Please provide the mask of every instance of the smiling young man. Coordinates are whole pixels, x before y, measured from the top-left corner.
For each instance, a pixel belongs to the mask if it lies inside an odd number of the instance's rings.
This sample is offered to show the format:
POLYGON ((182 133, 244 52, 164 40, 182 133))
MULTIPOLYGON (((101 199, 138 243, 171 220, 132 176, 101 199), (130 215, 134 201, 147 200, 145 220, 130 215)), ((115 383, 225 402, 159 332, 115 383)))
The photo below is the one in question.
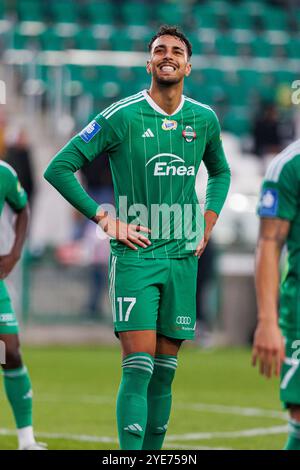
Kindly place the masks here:
POLYGON ((197 262, 206 245, 225 200, 230 182, 230 171, 223 151, 218 120, 211 108, 183 95, 184 78, 190 75, 192 49, 188 39, 176 27, 162 26, 149 45, 150 56, 146 68, 152 78, 150 88, 113 104, 102 112, 80 133, 72 139, 54 158, 45 172, 45 178, 75 207, 98 224, 112 237, 109 276, 109 287, 115 331, 120 340, 123 357, 123 373, 117 401, 117 418, 121 449, 161 449, 167 428, 171 409, 171 388, 177 365, 177 354, 183 340, 194 338, 196 317, 195 309, 197 262), (87 195, 74 176, 76 171, 104 151, 109 153, 116 202, 117 218, 113 217, 87 195), (196 175, 202 159, 209 173, 206 199, 204 235, 201 231, 202 219, 195 190, 196 175))

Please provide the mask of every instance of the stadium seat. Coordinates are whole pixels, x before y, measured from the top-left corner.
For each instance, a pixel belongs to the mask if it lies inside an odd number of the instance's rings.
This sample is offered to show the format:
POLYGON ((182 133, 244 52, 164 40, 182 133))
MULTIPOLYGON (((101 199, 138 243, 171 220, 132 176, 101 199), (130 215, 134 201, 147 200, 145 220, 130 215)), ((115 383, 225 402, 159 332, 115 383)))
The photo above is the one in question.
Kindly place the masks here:
POLYGON ((183 2, 181 3, 159 3, 155 9, 155 18, 161 25, 162 23, 169 24, 181 24, 184 18, 184 14, 186 9, 183 2))
POLYGON ((44 21, 44 19, 43 2, 38 2, 34 0, 18 0, 20 1, 16 2, 17 6, 18 17, 20 21, 44 21))
POLYGON ((89 27, 85 27, 87 28, 83 28, 76 33, 75 38, 74 37, 75 41, 76 48, 86 50, 97 50, 98 48, 97 41, 94 34, 93 33, 92 29, 89 27))
POLYGON ((193 11, 193 17, 196 23, 197 28, 205 29, 208 28, 213 29, 217 29, 219 25, 220 19, 220 15, 214 12, 211 8, 206 5, 198 5, 198 4, 194 6, 193 11))
POLYGON ((151 16, 150 4, 146 3, 142 3, 134 1, 123 2, 121 10, 123 22, 127 25, 131 26, 134 25, 144 26, 148 23, 151 16))
POLYGON ((286 11, 282 8, 278 8, 265 5, 263 13, 261 15, 261 21, 264 28, 268 31, 288 31, 288 16, 286 11))
POLYGON ((108 0, 104 0, 96 1, 98 0, 89 1, 85 7, 85 12, 90 23, 98 25, 111 25, 115 23, 115 12, 113 3, 108 0))
POLYGON ((251 41, 250 45, 253 57, 257 57, 268 58, 273 56, 274 52, 274 48, 270 42, 262 37, 256 37, 251 41))
POLYGON ((55 0, 51 2, 51 11, 53 19, 56 23, 75 23, 79 21, 79 17, 77 7, 77 3, 69 0, 55 0))
POLYGON ((286 45, 286 49, 288 57, 291 58, 295 59, 299 59, 300 55, 300 39, 298 38, 290 38, 290 39, 286 45))
POLYGON ((129 51, 133 50, 133 41, 127 29, 117 29, 112 35, 110 39, 111 45, 113 50, 125 51, 129 51))
POLYGON ((41 48, 44 50, 62 50, 66 48, 64 41, 64 38, 57 34, 56 28, 50 27, 45 30, 40 36, 40 40, 41 48))
POLYGON ((222 35, 224 36, 219 36, 216 38, 215 45, 216 50, 219 56, 236 56, 238 52, 237 44, 234 40, 231 35, 222 35))
POLYGON ((248 9, 246 7, 245 9, 243 5, 239 5, 237 6, 233 6, 228 12, 226 16, 226 21, 229 28, 234 29, 238 29, 249 30, 253 29, 253 18, 249 13, 248 9))

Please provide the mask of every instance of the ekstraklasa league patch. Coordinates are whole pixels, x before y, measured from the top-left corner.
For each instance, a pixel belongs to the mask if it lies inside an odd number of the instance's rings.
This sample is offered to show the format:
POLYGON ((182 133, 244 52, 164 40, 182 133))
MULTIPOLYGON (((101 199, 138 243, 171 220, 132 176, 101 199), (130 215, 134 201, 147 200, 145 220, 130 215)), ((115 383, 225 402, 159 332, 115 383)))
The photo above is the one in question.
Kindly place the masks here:
POLYGON ((101 126, 96 120, 92 120, 80 133, 81 134, 79 134, 83 141, 87 143, 101 130, 101 126))
POLYGON ((267 188, 263 190, 259 206, 259 215, 262 217, 275 217, 277 214, 279 198, 278 190, 273 188, 267 188))

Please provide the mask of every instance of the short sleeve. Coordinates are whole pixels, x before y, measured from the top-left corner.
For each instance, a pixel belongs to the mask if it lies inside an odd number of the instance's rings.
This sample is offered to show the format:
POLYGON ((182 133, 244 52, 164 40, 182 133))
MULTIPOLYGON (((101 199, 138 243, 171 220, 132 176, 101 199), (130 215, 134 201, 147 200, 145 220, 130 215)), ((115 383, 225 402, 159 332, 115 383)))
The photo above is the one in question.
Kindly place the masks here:
POLYGON ((266 179, 263 183, 257 212, 260 217, 275 218, 285 219, 291 221, 295 218, 298 209, 300 192, 299 189, 299 182, 297 173, 293 168, 293 161, 286 163, 277 180, 275 181, 271 179, 266 179))
POLYGON ((18 211, 22 209, 26 206, 27 202, 27 195, 20 182, 15 171, 8 164, 4 171, 2 168, 1 174, 4 179, 5 177, 5 200, 8 204, 13 210, 18 211))

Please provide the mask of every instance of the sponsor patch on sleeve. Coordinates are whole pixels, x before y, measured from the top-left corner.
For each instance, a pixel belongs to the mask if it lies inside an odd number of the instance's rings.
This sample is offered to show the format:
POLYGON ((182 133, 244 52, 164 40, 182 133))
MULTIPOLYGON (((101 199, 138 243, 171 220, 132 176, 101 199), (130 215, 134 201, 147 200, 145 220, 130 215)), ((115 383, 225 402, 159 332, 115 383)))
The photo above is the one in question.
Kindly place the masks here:
POLYGON ((82 140, 86 143, 90 142, 90 141, 101 129, 101 125, 95 120, 94 120, 90 122, 79 134, 82 140))
POLYGON ((274 217, 277 215, 279 198, 278 190, 273 188, 265 188, 262 192, 260 201, 258 211, 259 216, 264 217, 274 217))

